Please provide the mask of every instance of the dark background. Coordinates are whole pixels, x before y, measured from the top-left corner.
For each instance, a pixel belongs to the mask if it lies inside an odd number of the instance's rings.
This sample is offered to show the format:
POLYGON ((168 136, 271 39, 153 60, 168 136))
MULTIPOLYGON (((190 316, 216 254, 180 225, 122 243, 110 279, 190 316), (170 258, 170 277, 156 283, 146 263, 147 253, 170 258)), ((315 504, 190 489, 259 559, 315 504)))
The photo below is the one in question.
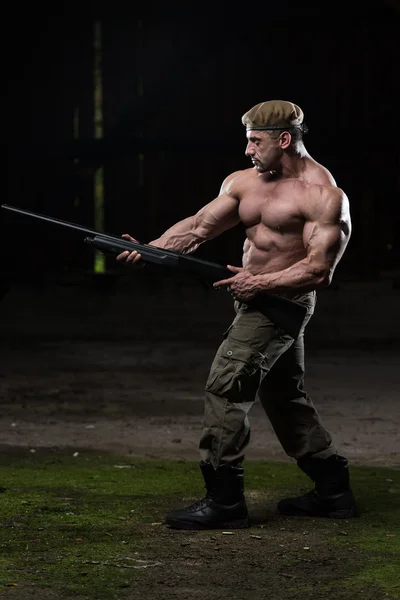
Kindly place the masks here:
MULTIPOLYGON (((251 166, 244 155, 245 135, 240 116, 256 103, 271 99, 288 99, 302 106, 309 131, 304 141, 312 156, 331 170, 339 185, 350 197, 354 230, 352 238, 335 279, 378 279, 398 274, 400 259, 399 93, 398 89, 400 5, 393 0, 367 6, 352 2, 325 3, 323 9, 315 3, 274 2, 202 5, 202 9, 178 1, 166 7, 149 2, 127 8, 112 2, 101 5, 70 3, 51 8, 11 6, 8 18, 3 21, 5 68, 8 82, 3 141, 8 159, 8 186, 3 202, 93 227, 93 178, 95 169, 103 165, 105 186, 105 230, 119 235, 126 231, 146 243, 177 221, 193 213, 217 195, 223 179, 233 171, 251 166), (103 58, 104 140, 93 140, 93 24, 96 19, 102 23, 103 58), (74 139, 73 114, 78 108, 80 120, 79 139, 74 139)), ((44 285, 52 278, 69 277, 92 272, 93 252, 67 231, 2 211, 2 268, 4 285, 23 282, 44 285)), ((199 249, 196 255, 218 262, 240 264, 243 232, 240 226, 199 249)), ((107 273, 123 273, 113 259, 107 259, 107 273)))
MULTIPOLYGON (((240 116, 255 104, 268 99, 288 99, 302 106, 309 129, 305 142, 311 156, 329 168, 350 199, 354 233, 330 287, 319 291, 316 311, 307 328, 307 386, 330 430, 349 458, 378 464, 398 462, 400 313, 399 78, 400 1, 382 1, 371 4, 349 2, 309 2, 215 3, 172 2, 161 6, 151 0, 138 4, 70 2, 56 6, 9 4, 2 20, 3 75, 8 83, 4 97, 2 140, 7 166, 2 202, 94 227, 94 173, 103 166, 105 187, 105 230, 119 235, 127 231, 146 243, 217 196, 223 179, 233 171, 251 166, 245 156, 245 132, 240 116), (101 20, 103 39, 104 140, 93 139, 93 32, 95 20, 101 20), (80 116, 79 140, 74 138, 74 113, 80 116)), ((104 448, 142 455, 150 450, 163 455, 197 456, 197 440, 202 426, 203 388, 215 351, 234 315, 231 296, 151 265, 135 271, 108 258, 106 274, 93 273, 93 252, 76 233, 0 210, 1 227, 0 400, 0 443, 33 448, 61 446, 104 448), (94 421, 97 427, 88 430, 83 425, 94 421)), ((240 264, 244 233, 240 226, 198 249, 197 255, 217 262, 240 264)), ((256 446, 263 456, 277 458, 278 443, 255 406, 256 446)))

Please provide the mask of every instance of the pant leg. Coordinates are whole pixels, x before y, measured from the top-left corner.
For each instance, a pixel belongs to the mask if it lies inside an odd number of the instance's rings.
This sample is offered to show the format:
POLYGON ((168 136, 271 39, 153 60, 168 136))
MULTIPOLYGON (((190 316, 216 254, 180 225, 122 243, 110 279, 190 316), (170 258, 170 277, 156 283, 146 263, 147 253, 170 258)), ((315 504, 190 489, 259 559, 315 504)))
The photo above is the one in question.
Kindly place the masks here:
POLYGON ((206 385, 205 402, 204 427, 200 442, 200 452, 202 460, 211 462, 215 468, 222 462, 239 464, 243 459, 245 451, 250 439, 250 428, 247 415, 254 402, 261 383, 275 362, 290 346, 294 342, 292 338, 279 329, 260 312, 246 305, 235 303, 237 315, 229 329, 224 335, 224 339, 215 356, 206 385))
POLYGON ((337 453, 333 445, 331 436, 323 426, 317 411, 314 406, 312 401, 304 389, 304 328, 299 336, 285 353, 279 357, 261 384, 259 391, 259 398, 266 413, 285 452, 290 456, 298 460, 308 455, 319 459, 324 459, 333 454, 337 453))

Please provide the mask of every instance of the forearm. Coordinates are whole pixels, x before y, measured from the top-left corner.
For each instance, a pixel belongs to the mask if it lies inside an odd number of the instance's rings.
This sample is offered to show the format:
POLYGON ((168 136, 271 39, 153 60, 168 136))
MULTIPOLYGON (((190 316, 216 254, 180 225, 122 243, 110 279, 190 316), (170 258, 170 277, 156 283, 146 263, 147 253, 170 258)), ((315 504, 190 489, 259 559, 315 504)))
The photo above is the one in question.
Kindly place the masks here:
POLYGON ((195 216, 191 216, 175 224, 167 230, 158 238, 150 242, 150 245, 179 253, 186 254, 194 252, 207 238, 197 224, 195 216))
POLYGON ((257 280, 256 284, 259 291, 277 293, 298 292, 300 293, 314 290, 321 287, 327 287, 330 283, 330 271, 328 267, 321 265, 316 266, 310 263, 308 259, 304 259, 285 269, 274 273, 260 274, 255 276, 257 280))

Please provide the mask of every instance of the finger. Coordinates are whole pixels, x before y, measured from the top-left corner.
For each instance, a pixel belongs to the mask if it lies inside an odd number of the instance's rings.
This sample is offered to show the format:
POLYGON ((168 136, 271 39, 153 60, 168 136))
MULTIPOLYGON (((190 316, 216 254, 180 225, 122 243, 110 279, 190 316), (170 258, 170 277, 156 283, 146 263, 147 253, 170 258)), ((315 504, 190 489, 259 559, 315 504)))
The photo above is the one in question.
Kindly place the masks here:
POLYGON ((238 273, 244 270, 242 267, 233 266, 231 265, 227 265, 227 268, 233 272, 238 273))
POLYGON ((137 240, 128 234, 123 234, 122 237, 130 241, 138 243, 137 242, 137 240))
POLYGON ((118 261, 121 261, 125 259, 129 255, 129 251, 125 251, 121 253, 116 257, 117 262, 118 261))
POLYGON ((130 253, 126 259, 126 262, 129 262, 134 263, 140 260, 141 258, 141 254, 140 254, 136 251, 134 251, 130 253))
POLYGON ((137 269, 142 268, 147 264, 142 260, 141 259, 141 254, 138 254, 133 260, 129 262, 129 265, 134 268, 137 269))
POLYGON ((216 281, 213 285, 214 288, 218 288, 223 286, 226 285, 230 285, 232 281, 232 278, 228 278, 228 279, 221 280, 217 282, 216 281))

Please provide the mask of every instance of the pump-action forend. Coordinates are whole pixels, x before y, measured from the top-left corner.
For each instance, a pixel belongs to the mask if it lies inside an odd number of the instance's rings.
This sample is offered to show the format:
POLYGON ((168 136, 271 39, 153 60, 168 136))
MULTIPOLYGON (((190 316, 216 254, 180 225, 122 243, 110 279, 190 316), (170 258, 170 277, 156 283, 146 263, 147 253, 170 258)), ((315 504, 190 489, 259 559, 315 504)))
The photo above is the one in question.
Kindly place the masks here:
MULTIPOLYGON (((94 248, 104 253, 118 254, 124 251, 136 251, 141 254, 143 262, 155 264, 176 269, 191 276, 196 277, 210 284, 233 276, 232 272, 222 265, 155 247, 151 245, 128 241, 120 237, 100 232, 72 223, 5 204, 0 208, 58 225, 86 234, 84 241, 94 248)), ((284 297, 268 293, 263 293, 248 303, 260 311, 276 325, 295 339, 298 335, 307 310, 304 305, 284 297)))

